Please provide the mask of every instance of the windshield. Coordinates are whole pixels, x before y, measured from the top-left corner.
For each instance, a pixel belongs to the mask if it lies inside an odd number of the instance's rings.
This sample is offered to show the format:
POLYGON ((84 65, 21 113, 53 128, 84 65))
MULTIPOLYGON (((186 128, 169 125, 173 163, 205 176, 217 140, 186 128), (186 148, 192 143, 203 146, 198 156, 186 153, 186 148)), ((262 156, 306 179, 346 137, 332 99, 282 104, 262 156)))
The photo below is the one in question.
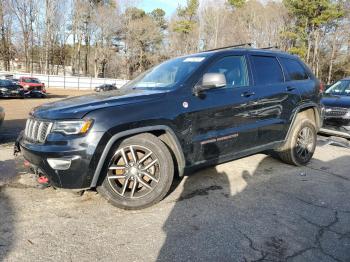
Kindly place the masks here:
POLYGON ((339 81, 330 87, 325 91, 326 94, 341 95, 345 95, 350 96, 350 80, 342 80, 340 81, 339 81))
POLYGON ((9 80, 0 80, 0 86, 4 87, 14 85, 12 84, 14 83, 9 80))
POLYGON ((125 87, 129 87, 137 89, 146 89, 169 90, 174 89, 178 84, 183 82, 192 72, 200 66, 205 59, 205 55, 201 56, 182 57, 170 60, 152 68, 139 76, 134 80, 126 84, 125 87))
POLYGON ((25 78, 24 77, 23 82, 28 83, 39 83, 41 82, 37 79, 33 78, 25 78))

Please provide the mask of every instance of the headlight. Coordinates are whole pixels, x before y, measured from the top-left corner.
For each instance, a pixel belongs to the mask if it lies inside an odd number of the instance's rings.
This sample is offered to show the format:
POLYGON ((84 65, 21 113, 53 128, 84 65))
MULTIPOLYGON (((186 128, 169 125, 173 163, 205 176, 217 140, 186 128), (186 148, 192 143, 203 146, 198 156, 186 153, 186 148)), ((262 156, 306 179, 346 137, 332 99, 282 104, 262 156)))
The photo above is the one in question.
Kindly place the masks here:
POLYGON ((344 118, 349 119, 350 119, 350 109, 348 109, 348 111, 344 116, 344 118))
POLYGON ((93 120, 89 119, 88 120, 64 121, 60 121, 54 122, 52 129, 52 132, 56 132, 61 133, 68 135, 72 135, 85 134, 89 131, 92 126, 93 122, 93 120))
POLYGON ((9 91, 8 90, 7 88, 0 88, 0 91, 5 92, 9 91))

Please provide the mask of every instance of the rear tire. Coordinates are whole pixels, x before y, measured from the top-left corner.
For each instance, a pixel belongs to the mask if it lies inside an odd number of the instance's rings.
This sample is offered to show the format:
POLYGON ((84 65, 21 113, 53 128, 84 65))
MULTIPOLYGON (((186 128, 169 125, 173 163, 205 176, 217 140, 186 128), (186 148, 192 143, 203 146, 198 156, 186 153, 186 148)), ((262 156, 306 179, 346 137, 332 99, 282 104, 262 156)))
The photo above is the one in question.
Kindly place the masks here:
POLYGON ((104 173, 106 174, 101 186, 97 187, 97 191, 113 205, 119 208, 126 209, 141 209, 155 204, 164 198, 169 190, 173 180, 174 172, 174 166, 171 154, 165 144, 155 136, 151 134, 143 133, 126 139, 112 149, 107 160, 107 167, 104 173))
POLYGON ((316 146, 317 137, 317 133, 316 128, 313 122, 308 119, 300 119, 293 129, 285 145, 281 151, 278 151, 278 155, 281 160, 286 163, 297 166, 301 166, 305 165, 312 159, 316 146))

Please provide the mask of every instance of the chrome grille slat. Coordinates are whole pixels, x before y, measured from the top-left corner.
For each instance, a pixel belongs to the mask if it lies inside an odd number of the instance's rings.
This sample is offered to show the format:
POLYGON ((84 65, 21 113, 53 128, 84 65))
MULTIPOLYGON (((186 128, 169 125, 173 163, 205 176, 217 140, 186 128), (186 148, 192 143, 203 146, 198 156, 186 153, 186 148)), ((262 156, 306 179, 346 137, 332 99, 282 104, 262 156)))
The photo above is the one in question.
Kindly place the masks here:
POLYGON ((35 120, 33 126, 32 130, 33 128, 33 130, 31 138, 32 140, 33 138, 34 142, 37 136, 38 130, 38 121, 35 120))
POLYGON ((326 117, 341 117, 345 116, 348 112, 348 110, 347 108, 337 107, 326 107, 325 114, 326 117))
POLYGON ((34 143, 40 143, 40 144, 44 143, 47 137, 51 130, 52 124, 51 122, 38 120, 37 119, 29 118, 26 123, 25 131, 24 132, 24 136, 27 141, 34 143))
POLYGON ((36 135, 36 140, 40 142, 41 143, 42 143, 41 138, 40 140, 42 130, 45 123, 44 122, 40 122, 38 127, 38 131, 36 135))
POLYGON ((28 130, 29 124, 29 120, 27 120, 26 123, 25 132, 25 136, 28 136, 28 130))
POLYGON ((34 120, 30 119, 28 131, 28 138, 31 138, 32 132, 33 121, 34 120))

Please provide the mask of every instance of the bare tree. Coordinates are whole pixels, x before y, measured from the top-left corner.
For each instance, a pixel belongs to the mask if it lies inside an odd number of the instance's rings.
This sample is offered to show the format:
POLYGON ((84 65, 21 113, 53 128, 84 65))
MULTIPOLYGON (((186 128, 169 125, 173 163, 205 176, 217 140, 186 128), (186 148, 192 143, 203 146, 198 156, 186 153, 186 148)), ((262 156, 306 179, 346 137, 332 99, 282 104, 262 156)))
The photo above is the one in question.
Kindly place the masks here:
POLYGON ((329 83, 340 77, 350 73, 350 1, 335 0, 303 2, 290 0, 277 1, 241 0, 187 0, 185 5, 180 6, 170 18, 166 18, 164 10, 157 8, 149 13, 136 7, 140 0, 1 0, 0 5, 0 56, 2 68, 10 70, 10 65, 16 65, 12 59, 19 59, 18 68, 22 64, 25 71, 46 73, 100 76, 105 77, 109 76, 130 78, 167 58, 222 46, 251 42, 255 47, 278 46, 282 49, 301 56, 309 63, 318 77, 329 83))
POLYGON ((20 26, 23 39, 24 56, 25 60, 25 66, 27 72, 30 68, 29 63, 30 65, 30 42, 31 36, 33 33, 31 24, 32 25, 33 20, 32 16, 34 15, 34 10, 33 10, 36 5, 35 0, 10 0, 10 6, 12 10, 15 15, 20 26))
POLYGON ((105 76, 106 68, 108 61, 111 56, 115 55, 116 50, 113 44, 113 38, 116 31, 118 30, 119 26, 118 22, 112 23, 109 21, 118 21, 118 15, 116 6, 105 5, 101 5, 96 8, 93 14, 92 18, 93 28, 93 32, 92 36, 94 43, 94 76, 98 77, 100 71, 103 77, 105 76))
POLYGON ((11 44, 11 27, 12 21, 10 12, 9 7, 9 2, 7 0, 0 2, 0 25, 1 43, 0 52, 3 62, 3 66, 4 70, 10 70, 10 66, 11 50, 10 52, 11 44))

